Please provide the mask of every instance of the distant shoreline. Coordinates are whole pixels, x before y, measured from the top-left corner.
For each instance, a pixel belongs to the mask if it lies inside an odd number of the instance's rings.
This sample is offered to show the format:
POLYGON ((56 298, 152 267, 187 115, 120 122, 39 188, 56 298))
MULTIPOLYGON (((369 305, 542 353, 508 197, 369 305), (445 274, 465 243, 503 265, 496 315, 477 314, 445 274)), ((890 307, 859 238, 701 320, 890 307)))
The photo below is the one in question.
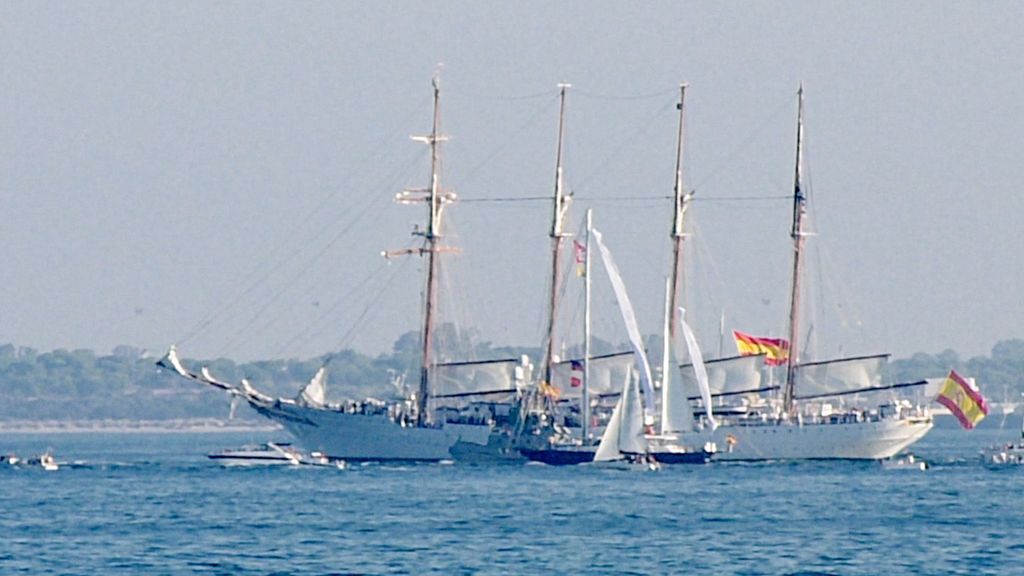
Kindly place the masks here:
POLYGON ((0 421, 0 433, 13 434, 102 432, 113 433, 218 433, 275 431, 283 429, 278 425, 270 422, 262 423, 254 421, 238 422, 213 419, 180 419, 178 420, 159 420, 145 421, 123 420, 24 420, 0 421))

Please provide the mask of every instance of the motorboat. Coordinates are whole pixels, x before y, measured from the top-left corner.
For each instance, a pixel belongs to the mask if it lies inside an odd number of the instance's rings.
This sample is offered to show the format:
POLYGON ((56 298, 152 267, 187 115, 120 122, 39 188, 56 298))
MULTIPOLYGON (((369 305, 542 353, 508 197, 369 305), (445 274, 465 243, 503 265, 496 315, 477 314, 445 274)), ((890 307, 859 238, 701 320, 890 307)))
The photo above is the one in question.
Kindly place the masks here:
POLYGON ((982 457, 983 463, 994 466, 1011 465, 1024 465, 1024 442, 1016 444, 1010 443, 1000 446, 995 446, 982 451, 982 457))
POLYGON ((56 471, 60 468, 57 462, 50 452, 45 452, 37 457, 28 459, 25 463, 30 466, 39 466, 47 471, 56 471))
POLYGON ((1020 440, 1016 443, 1011 442, 990 447, 982 451, 981 456, 984 464, 993 466, 1012 465, 1020 465, 1024 464, 1024 421, 1023 419, 1020 434, 1020 440))
POLYGON ((207 457, 225 466, 262 466, 275 465, 298 466, 304 465, 342 468, 346 467, 345 461, 333 460, 321 452, 313 452, 305 453, 296 448, 289 443, 280 443, 268 442, 258 445, 250 445, 209 454, 207 457))
POLYGON ((929 468, 928 463, 917 458, 912 454, 907 454, 902 456, 896 456, 880 460, 882 468, 886 470, 918 470, 923 471, 929 468))

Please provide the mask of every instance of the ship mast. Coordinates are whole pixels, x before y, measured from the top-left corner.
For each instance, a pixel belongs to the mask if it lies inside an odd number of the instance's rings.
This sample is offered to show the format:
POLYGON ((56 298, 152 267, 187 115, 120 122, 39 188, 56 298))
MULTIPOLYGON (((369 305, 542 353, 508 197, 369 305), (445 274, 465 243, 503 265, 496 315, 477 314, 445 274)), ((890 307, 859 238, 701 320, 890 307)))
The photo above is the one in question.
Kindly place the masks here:
POLYGON ((555 353, 555 327, 557 312, 557 304, 560 285, 562 240, 566 235, 563 230, 565 216, 571 199, 565 196, 563 189, 563 169, 562 165, 563 157, 566 92, 571 85, 567 84, 560 84, 560 104, 556 161, 555 183, 553 201, 553 215, 550 236, 552 240, 552 264, 551 287, 549 306, 549 315, 546 339, 547 345, 544 366, 544 382, 550 385, 553 369, 553 364, 555 353))
POLYGON ((397 195, 396 199, 399 203, 408 204, 424 202, 428 205, 428 220, 425 230, 416 229, 412 234, 423 237, 424 245, 418 249, 384 252, 387 257, 404 254, 419 254, 427 257, 427 272, 422 333, 422 350, 419 387, 416 395, 417 423, 420 427, 429 424, 428 406, 430 369, 433 364, 433 347, 434 327, 437 304, 437 285, 439 273, 439 253, 447 250, 439 244, 441 239, 443 210, 445 205, 455 201, 455 193, 441 189, 439 178, 440 166, 440 143, 446 141, 446 137, 440 134, 440 79, 436 77, 432 80, 434 105, 431 134, 424 136, 413 136, 413 140, 427 144, 431 151, 431 171, 429 188, 405 190, 397 195))
POLYGON ((784 398, 784 408, 787 413, 792 412, 794 401, 795 369, 798 363, 798 343, 800 292, 800 280, 802 276, 802 257, 805 235, 803 223, 806 212, 806 197, 802 188, 803 134, 803 90, 801 85, 798 90, 798 120, 797 125, 795 174, 792 234, 794 253, 792 287, 789 326, 789 352, 787 356, 787 371, 784 398))

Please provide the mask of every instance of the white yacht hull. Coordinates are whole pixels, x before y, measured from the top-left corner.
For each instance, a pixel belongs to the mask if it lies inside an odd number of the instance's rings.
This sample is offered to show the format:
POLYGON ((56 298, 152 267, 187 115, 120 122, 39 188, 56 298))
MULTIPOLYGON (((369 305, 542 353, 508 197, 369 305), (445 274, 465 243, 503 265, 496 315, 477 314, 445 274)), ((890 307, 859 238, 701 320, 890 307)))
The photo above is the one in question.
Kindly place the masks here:
POLYGON ((682 435, 684 443, 695 444, 709 439, 716 443, 719 449, 715 456, 716 461, 794 460, 801 459, 837 459, 876 460, 888 458, 900 452, 924 437, 933 426, 931 418, 905 418, 857 422, 821 423, 774 422, 754 424, 723 424, 712 433, 693 432, 682 435))

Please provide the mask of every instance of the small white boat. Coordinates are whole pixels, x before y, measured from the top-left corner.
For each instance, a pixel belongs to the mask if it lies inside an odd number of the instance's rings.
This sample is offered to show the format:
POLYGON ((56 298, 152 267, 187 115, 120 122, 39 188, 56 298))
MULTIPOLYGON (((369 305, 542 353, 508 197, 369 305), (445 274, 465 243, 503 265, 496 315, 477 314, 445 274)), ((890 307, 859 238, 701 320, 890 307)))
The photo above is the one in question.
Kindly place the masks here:
POLYGON ((31 466, 39 466, 48 471, 57 471, 60 467, 50 452, 47 452, 35 458, 30 458, 26 463, 31 466))
POLYGON ((982 451, 981 455, 983 463, 987 465, 997 466, 1010 465, 1024 465, 1024 420, 1022 420, 1021 435, 1021 440, 1017 443, 1008 443, 990 447, 982 451))
POLYGON ((0 464, 5 464, 9 465, 14 466, 20 463, 21 459, 17 456, 13 454, 8 454, 4 455, 0 455, 0 464))
POLYGON ((256 466, 279 465, 299 466, 303 465, 345 468, 345 462, 332 460, 320 452, 304 453, 288 443, 280 443, 268 442, 260 445, 251 445, 209 454, 208 458, 216 461, 225 466, 256 466))
POLYGON ((928 469, 928 464, 924 461, 918 459, 912 454, 907 454, 902 456, 896 456, 891 458, 880 460, 882 467, 887 470, 918 470, 923 471, 928 469))
POLYGON ((1001 446, 990 447, 982 452, 982 458, 984 464, 997 466, 1008 465, 1024 465, 1024 442, 1017 444, 1008 444, 1001 446))

